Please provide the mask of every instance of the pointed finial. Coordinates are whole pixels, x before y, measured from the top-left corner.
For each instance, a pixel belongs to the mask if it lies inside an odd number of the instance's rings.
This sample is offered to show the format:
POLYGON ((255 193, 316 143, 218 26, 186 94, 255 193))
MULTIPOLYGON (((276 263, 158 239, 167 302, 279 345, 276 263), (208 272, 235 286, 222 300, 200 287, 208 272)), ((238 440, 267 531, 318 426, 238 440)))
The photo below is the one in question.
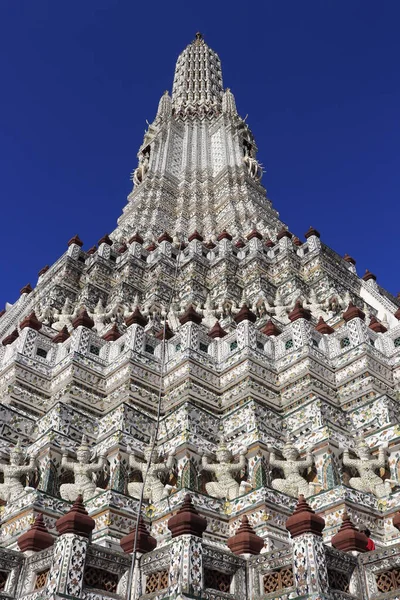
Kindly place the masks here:
POLYGON ((196 41, 197 40, 201 40, 203 39, 203 35, 199 32, 197 32, 195 36, 196 41))

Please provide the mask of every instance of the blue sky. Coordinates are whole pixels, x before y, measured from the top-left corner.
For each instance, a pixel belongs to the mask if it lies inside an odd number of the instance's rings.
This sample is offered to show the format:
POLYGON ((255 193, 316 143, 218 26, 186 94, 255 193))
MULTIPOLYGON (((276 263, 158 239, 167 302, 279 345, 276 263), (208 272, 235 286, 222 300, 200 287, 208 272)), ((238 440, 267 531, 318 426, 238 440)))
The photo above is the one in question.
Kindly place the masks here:
POLYGON ((131 188, 129 176, 137 162, 136 155, 146 124, 153 119, 161 93, 171 88, 176 57, 199 30, 221 57, 225 87, 233 89, 241 116, 247 115, 259 148, 259 157, 266 169, 263 182, 277 210, 293 232, 301 237, 311 224, 321 231, 322 240, 343 255, 346 251, 356 259, 359 275, 367 268, 378 276, 378 282, 394 294, 400 290, 398 266, 400 212, 399 127, 400 85, 399 76, 400 38, 398 34, 400 3, 396 1, 313 0, 242 2, 134 2, 130 0, 71 0, 62 3, 51 0, 2 0, 0 7, 0 188, 3 250, 0 261, 0 309, 6 301, 15 302, 23 285, 36 283, 38 270, 54 261, 64 252, 68 239, 78 232, 87 249, 114 228, 131 188))

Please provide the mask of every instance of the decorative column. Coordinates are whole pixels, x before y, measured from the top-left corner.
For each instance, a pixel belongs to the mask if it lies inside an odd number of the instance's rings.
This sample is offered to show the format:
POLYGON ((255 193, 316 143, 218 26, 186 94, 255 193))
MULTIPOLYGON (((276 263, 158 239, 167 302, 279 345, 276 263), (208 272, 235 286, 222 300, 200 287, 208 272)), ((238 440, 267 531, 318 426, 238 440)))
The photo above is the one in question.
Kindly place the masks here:
POLYGON ((49 598, 54 598, 58 595, 67 595, 73 598, 81 598, 82 594, 87 549, 91 533, 95 526, 95 522, 88 514, 83 504, 83 497, 79 495, 69 512, 56 521, 56 527, 60 535, 55 544, 53 558, 48 578, 47 591, 49 598))
POLYGON ((171 598, 175 597, 170 594, 186 593, 195 595, 200 595, 203 588, 203 576, 202 545, 201 538, 207 526, 207 520, 200 515, 192 503, 191 497, 188 493, 184 499, 184 503, 178 512, 174 516, 169 519, 168 524, 174 542, 171 546, 171 554, 169 578, 169 593, 171 598))
POLYGON ((327 567, 326 562, 324 545, 322 539, 322 531, 325 527, 325 523, 324 519, 315 513, 306 502, 304 496, 300 495, 297 505, 293 514, 286 522, 286 527, 293 539, 293 573, 296 590, 297 595, 309 598, 314 598, 323 597, 323 593, 329 588, 327 567))
MULTIPOLYGON (((345 511, 342 516, 342 524, 336 535, 331 538, 331 543, 334 548, 343 552, 349 552, 357 557, 358 554, 367 552, 368 537, 357 529, 351 521, 349 516, 345 511)), ((350 593, 357 597, 359 597, 361 590, 360 576, 357 568, 348 574, 349 580, 349 589, 350 593)), ((375 581, 375 585, 373 588, 374 593, 378 592, 375 581)))
POLYGON ((38 513, 33 524, 31 525, 30 529, 18 537, 17 543, 20 550, 28 556, 32 555, 33 553, 38 552, 50 547, 54 544, 54 538, 47 530, 42 513, 38 513))
POLYGON ((121 538, 120 545, 125 553, 133 554, 136 539, 136 564, 131 566, 131 571, 128 578, 128 599, 139 598, 142 594, 141 576, 140 567, 140 560, 141 556, 155 549, 157 545, 157 541, 154 537, 150 535, 146 527, 142 516, 140 514, 137 528, 138 532, 136 538, 136 527, 133 528, 129 534, 121 538))
MULTIPOLYGON (((241 523, 235 534, 228 539, 227 544, 231 552, 247 561, 253 555, 259 555, 264 546, 264 539, 257 535, 250 524, 247 515, 242 515, 241 523)), ((249 578, 250 589, 237 589, 236 574, 234 580, 235 589, 234 593, 241 597, 245 593, 247 598, 252 598, 260 594, 260 587, 257 573, 253 569, 249 578)), ((244 570, 247 564, 244 564, 242 571, 244 576, 244 570)))
POLYGON ((148 324, 148 319, 140 312, 139 307, 136 307, 133 313, 124 320, 128 328, 126 335, 126 341, 127 347, 133 350, 134 352, 141 353, 143 349, 144 339, 144 327, 148 324))
POLYGON ((254 325, 257 319, 257 317, 249 308, 246 304, 245 303, 237 314, 234 319, 238 326, 236 330, 238 347, 240 349, 247 347, 254 349, 256 348, 256 329, 254 325))

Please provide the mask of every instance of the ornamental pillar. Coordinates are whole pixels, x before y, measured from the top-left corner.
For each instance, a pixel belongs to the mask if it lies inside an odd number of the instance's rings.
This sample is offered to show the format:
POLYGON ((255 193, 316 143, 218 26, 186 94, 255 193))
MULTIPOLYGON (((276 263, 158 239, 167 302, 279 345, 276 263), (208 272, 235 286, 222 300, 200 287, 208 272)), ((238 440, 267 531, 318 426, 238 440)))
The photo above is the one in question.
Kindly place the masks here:
POLYGON ((83 505, 82 496, 78 496, 70 511, 57 520, 56 527, 60 535, 54 545, 54 552, 46 586, 49 599, 54 599, 59 595, 66 595, 73 598, 81 598, 83 589, 85 562, 91 533, 95 526, 95 522, 88 514, 83 505))
POLYGON ((203 569, 202 536, 207 526, 207 520, 200 515, 192 503, 191 497, 188 493, 184 499, 184 503, 180 509, 168 522, 168 527, 174 540, 171 546, 169 578, 169 594, 189 593, 195 596, 201 593, 204 586, 203 581, 203 569))
POLYGON ((297 595, 312 598, 324 597, 324 592, 329 589, 327 565, 325 555, 325 550, 322 538, 322 531, 325 526, 325 521, 312 510, 305 500, 303 495, 300 495, 297 505, 293 514, 286 522, 286 527, 290 533, 293 540, 293 575, 297 595))

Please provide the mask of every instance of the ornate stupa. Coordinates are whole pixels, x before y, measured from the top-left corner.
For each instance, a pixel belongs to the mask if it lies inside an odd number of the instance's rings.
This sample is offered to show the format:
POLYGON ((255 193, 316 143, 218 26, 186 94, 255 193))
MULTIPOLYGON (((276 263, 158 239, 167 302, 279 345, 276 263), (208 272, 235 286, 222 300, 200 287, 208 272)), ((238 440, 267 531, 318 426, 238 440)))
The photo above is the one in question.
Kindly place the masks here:
POLYGON ((0 598, 48 599, 200 599, 217 600, 393 598, 400 596, 400 465, 399 385, 400 379, 400 301, 381 287, 371 272, 359 276, 354 258, 338 255, 312 226, 304 235, 284 224, 265 193, 255 139, 246 121, 239 116, 232 91, 223 87, 220 59, 199 34, 178 57, 171 95, 165 91, 140 148, 127 203, 115 229, 87 246, 74 234, 57 262, 40 270, 37 284, 22 287, 19 299, 0 313, 0 501, 0 598))

